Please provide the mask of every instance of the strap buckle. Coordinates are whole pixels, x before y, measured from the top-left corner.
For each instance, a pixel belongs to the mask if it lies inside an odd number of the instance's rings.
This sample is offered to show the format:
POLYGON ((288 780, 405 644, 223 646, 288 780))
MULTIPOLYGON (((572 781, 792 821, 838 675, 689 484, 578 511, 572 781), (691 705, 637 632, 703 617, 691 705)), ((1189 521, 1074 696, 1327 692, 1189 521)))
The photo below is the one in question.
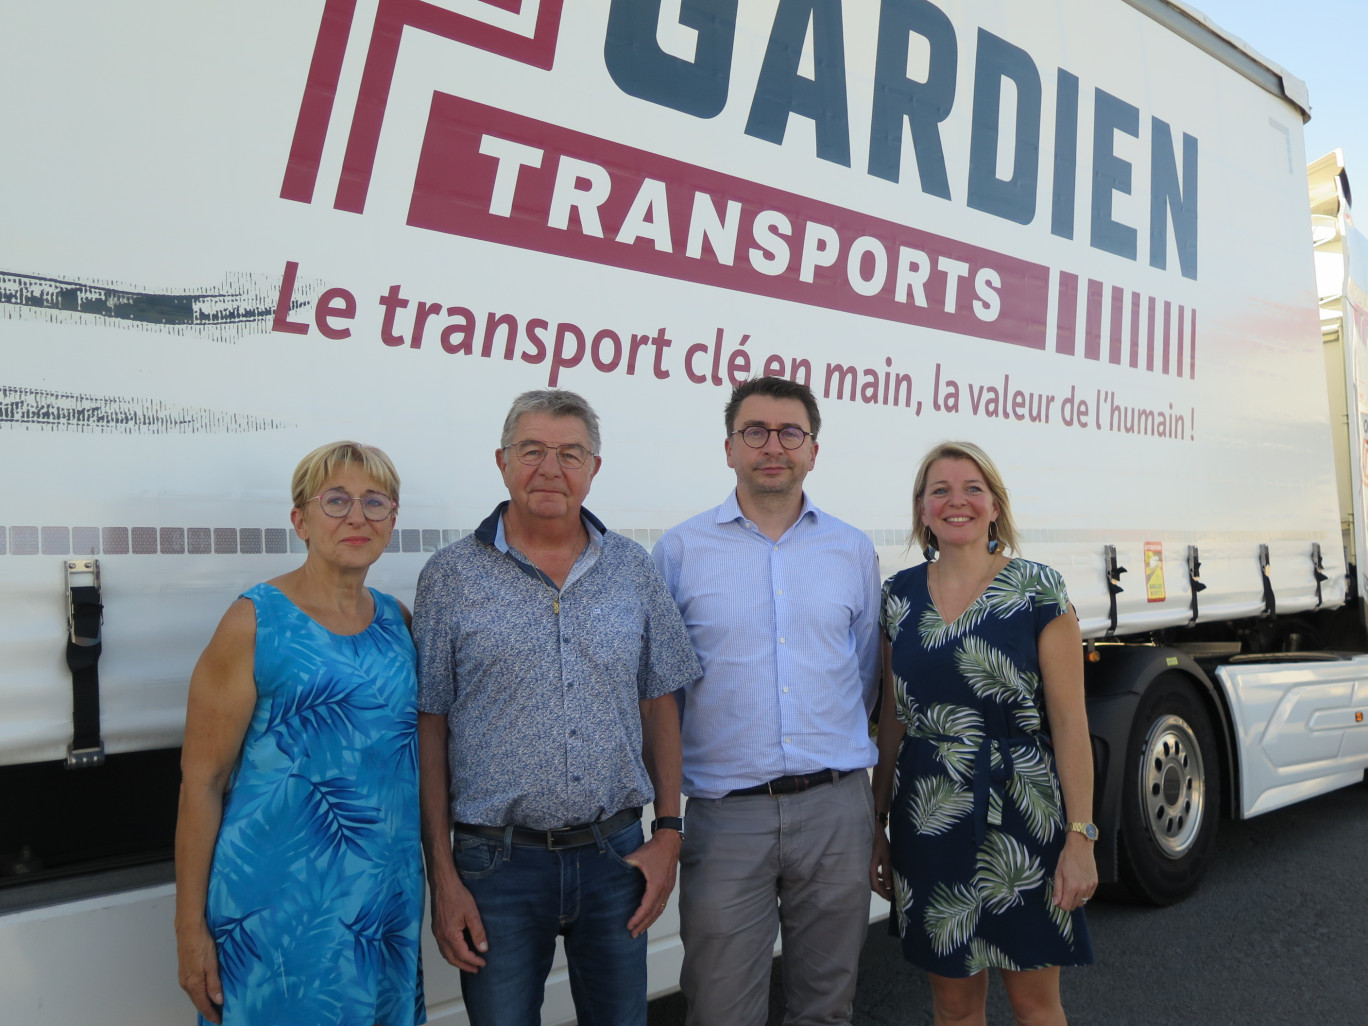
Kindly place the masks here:
POLYGON ((102 766, 105 761, 106 751, 102 738, 97 747, 76 749, 73 742, 67 746, 66 769, 82 769, 102 766))
POLYGON ((103 609, 100 599, 100 568, 98 559, 68 560, 65 564, 65 580, 68 614, 69 642, 79 647, 91 647, 100 644, 103 609))

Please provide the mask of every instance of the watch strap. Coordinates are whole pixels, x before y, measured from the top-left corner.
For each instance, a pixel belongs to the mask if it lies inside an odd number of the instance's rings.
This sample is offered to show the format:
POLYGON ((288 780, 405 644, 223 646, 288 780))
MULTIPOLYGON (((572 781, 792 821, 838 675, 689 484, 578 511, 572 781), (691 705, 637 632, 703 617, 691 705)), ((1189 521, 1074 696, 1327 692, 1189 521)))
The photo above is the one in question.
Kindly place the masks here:
POLYGON ((684 818, 675 816, 663 816, 657 818, 652 821, 651 828, 652 834, 661 829, 672 829, 684 835, 684 818))

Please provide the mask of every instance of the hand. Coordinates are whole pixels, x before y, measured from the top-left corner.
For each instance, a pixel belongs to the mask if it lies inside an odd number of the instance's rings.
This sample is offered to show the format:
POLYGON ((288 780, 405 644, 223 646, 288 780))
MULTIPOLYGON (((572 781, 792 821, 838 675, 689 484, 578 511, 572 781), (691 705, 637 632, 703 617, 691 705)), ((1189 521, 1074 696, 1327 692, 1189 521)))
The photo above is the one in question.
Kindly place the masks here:
POLYGON ((440 952, 448 963, 466 972, 475 973, 488 963, 480 956, 488 951, 487 937, 473 896, 458 878, 453 876, 450 880, 432 886, 432 931, 440 952))
POLYGON ((882 827, 876 827, 874 834, 873 849, 869 870, 870 885, 872 890, 886 900, 893 901, 891 851, 888 839, 882 827))
POLYGON ((625 857, 624 861, 636 867, 645 876, 646 886, 642 902, 626 926, 632 937, 636 938, 648 929, 664 911, 675 884, 677 868, 682 839, 677 831, 663 828, 644 844, 625 857))
POLYGON ((205 923, 201 920, 198 924, 184 930, 177 928, 177 937, 179 985, 187 994, 198 1011, 208 1021, 217 1024, 222 1023, 222 1007, 224 999, 219 975, 216 947, 205 923))
POLYGON ((1070 832, 1066 840, 1058 862, 1054 880, 1054 904, 1068 911, 1072 911, 1082 906, 1095 892, 1098 880, 1092 842, 1077 832, 1070 832))

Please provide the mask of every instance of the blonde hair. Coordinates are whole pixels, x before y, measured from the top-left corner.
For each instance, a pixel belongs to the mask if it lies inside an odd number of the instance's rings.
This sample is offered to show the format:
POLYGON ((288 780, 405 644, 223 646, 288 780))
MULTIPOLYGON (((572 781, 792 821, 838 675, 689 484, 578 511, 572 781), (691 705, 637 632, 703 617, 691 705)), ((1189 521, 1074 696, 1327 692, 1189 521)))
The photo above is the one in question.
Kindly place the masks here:
POLYGON ((320 489, 326 480, 345 465, 356 465, 376 482, 397 504, 399 500, 399 477, 389 457, 380 448, 346 440, 326 444, 315 449, 303 458, 294 471, 291 483, 292 503, 295 508, 302 508, 320 489))
POLYGON ((966 460, 975 464, 999 511, 996 521, 996 537, 1006 551, 1019 552, 1019 544, 1011 511, 1008 491, 996 466, 984 451, 973 443, 958 441, 947 441, 934 446, 922 459, 914 482, 913 522, 909 543, 919 549, 939 548, 934 534, 923 521, 924 495, 931 466, 939 460, 950 459, 966 460))

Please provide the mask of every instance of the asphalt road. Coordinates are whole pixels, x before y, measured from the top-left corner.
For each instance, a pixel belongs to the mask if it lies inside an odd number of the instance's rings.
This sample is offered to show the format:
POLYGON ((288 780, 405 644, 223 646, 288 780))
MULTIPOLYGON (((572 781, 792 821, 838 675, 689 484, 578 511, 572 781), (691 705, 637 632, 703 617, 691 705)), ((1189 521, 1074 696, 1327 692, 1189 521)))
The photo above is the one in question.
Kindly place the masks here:
MULTIPOLYGON (((1176 906, 1160 909, 1096 900, 1089 905, 1089 922, 1097 961, 1093 967, 1064 970, 1062 986, 1065 1009, 1073 1026, 1173 1023, 1188 1026, 1360 1026, 1368 1021, 1368 785, 1361 784, 1244 822, 1222 821, 1213 863, 1197 894, 1176 906)), ((870 928, 862 957, 854 1020, 856 1026, 917 1026, 932 1023, 929 989, 922 974, 906 964, 883 922, 870 928)), ((676 994, 651 1004, 649 1026, 674 1026, 683 1022, 683 999, 676 994)), ((1013 1020, 999 980, 990 987, 988 1023, 1009 1025, 1013 1020)), ((770 1024, 780 1026, 776 965, 770 1024)))

